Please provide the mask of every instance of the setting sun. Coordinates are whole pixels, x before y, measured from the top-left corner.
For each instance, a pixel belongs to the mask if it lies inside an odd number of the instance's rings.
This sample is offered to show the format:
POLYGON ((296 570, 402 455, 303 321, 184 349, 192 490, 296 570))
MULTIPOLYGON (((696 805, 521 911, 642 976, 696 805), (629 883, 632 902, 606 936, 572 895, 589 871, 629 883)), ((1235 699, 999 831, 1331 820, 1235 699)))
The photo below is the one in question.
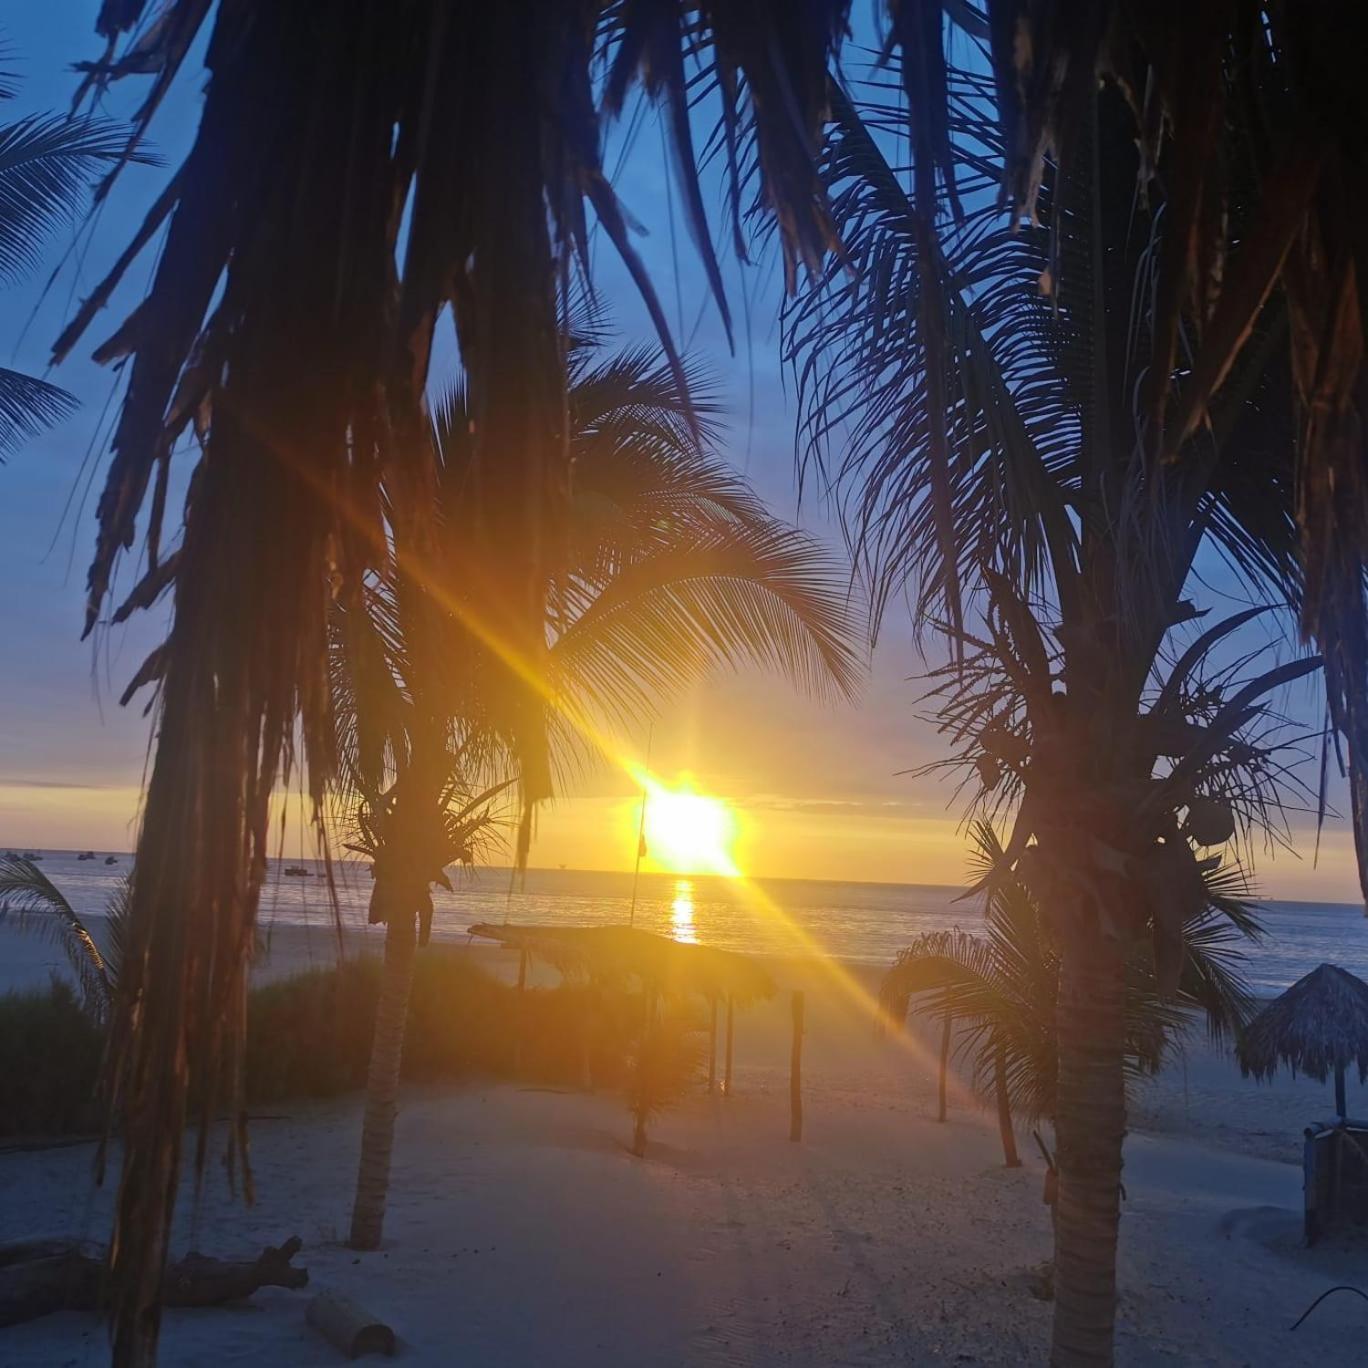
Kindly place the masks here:
POLYGON ((687 790, 672 790, 648 779, 644 835, 648 856, 655 864, 671 873, 683 874, 698 873, 734 876, 739 873, 732 854, 732 846, 737 833, 737 822, 734 814, 723 800, 687 790))

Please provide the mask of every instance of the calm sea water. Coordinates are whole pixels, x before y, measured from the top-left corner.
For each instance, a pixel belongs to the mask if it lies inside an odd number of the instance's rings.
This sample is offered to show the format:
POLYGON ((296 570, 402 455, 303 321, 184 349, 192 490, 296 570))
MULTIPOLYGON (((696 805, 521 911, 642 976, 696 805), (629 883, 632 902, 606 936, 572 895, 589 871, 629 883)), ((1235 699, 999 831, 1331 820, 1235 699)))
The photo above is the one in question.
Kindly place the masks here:
MULTIPOLYGON (((775 954, 822 952, 850 961, 883 964, 918 932, 956 927, 975 931, 982 923, 977 903, 955 903, 958 890, 942 886, 775 879, 745 883, 713 877, 680 877, 643 873, 637 890, 635 924, 653 931, 736 950, 775 954)), ((510 893, 507 871, 487 870, 453 877, 455 892, 435 891, 434 936, 443 939, 463 938, 470 924, 481 921, 579 925, 626 923, 631 911, 633 881, 630 873, 532 869, 523 890, 510 893)), ((1262 907, 1268 937, 1248 954, 1247 977, 1259 993, 1278 992, 1324 961, 1333 961, 1368 979, 1368 921, 1357 904, 1269 902, 1262 907)), ((311 877, 284 876, 285 862, 273 862, 261 910, 262 926, 302 925, 318 932, 323 950, 333 917, 319 861, 304 861, 311 877)), ((131 856, 120 854, 116 865, 104 865, 104 851, 93 861, 78 861, 75 852, 46 852, 41 866, 81 914, 98 917, 118 881, 131 866, 131 856)), ((346 861, 335 865, 341 915, 347 925, 364 925, 371 883, 367 865, 346 861)))

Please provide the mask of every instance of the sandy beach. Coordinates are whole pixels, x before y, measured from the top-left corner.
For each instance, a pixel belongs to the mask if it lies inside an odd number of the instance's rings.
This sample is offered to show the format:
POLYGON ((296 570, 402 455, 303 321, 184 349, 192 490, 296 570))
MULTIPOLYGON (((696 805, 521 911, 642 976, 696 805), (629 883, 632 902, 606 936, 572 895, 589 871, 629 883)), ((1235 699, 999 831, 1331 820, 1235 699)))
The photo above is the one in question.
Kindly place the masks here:
MULTIPOLYGON (((780 965, 784 994, 738 1020, 735 1097, 698 1096, 654 1125, 648 1159, 628 1155, 629 1122, 620 1098, 499 1085, 408 1091, 401 1111, 384 1248, 361 1256, 343 1245, 359 1141, 360 1099, 291 1107, 252 1126, 259 1201, 250 1210, 232 1200, 215 1165, 196 1201, 187 1187, 174 1249, 244 1257, 299 1234, 310 1291, 264 1290, 239 1307, 167 1313, 161 1362, 328 1365, 337 1353, 304 1324, 307 1296, 326 1287, 358 1298, 397 1329, 405 1363, 692 1365, 1024 1364, 1044 1362, 1050 1313, 1036 1274, 1051 1249, 1040 1158, 1022 1135, 1023 1168, 1005 1170, 994 1122, 956 1088, 946 1124, 935 1122, 935 1064, 920 1037, 878 1040, 847 979, 814 965, 780 965), (804 1141, 788 1143, 788 997, 800 987, 808 998, 804 1141)), ((1336 1283, 1368 1283, 1368 1247, 1300 1249, 1300 1127, 1329 1111, 1326 1090, 1305 1080, 1256 1089, 1198 1038, 1185 1059, 1137 1095, 1127 1148, 1118 1362, 1124 1365, 1338 1364, 1352 1362, 1366 1322, 1362 1302, 1333 1297, 1295 1334, 1288 1328, 1318 1294, 1336 1283)), ((113 1194, 90 1185, 91 1145, 0 1153, 0 1240, 52 1234, 105 1239, 113 1194)), ((0 1363, 15 1368, 98 1365, 108 1356, 104 1326, 93 1316, 65 1312, 0 1334, 0 1363)), ((321 957, 316 941, 289 927, 277 932, 262 974, 277 975, 321 957)), ((475 951, 493 972, 512 973, 508 956, 475 951)))

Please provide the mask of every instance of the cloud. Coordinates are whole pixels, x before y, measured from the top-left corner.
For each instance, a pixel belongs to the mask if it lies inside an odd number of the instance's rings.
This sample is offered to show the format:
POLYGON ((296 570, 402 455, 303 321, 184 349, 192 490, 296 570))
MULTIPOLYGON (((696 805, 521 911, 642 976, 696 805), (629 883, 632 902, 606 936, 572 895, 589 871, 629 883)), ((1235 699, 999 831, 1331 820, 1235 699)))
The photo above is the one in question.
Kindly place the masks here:
POLYGON ((125 787, 121 785, 115 785, 73 781, 66 779, 47 779, 25 776, 11 776, 0 774, 0 789, 13 788, 94 791, 125 787))

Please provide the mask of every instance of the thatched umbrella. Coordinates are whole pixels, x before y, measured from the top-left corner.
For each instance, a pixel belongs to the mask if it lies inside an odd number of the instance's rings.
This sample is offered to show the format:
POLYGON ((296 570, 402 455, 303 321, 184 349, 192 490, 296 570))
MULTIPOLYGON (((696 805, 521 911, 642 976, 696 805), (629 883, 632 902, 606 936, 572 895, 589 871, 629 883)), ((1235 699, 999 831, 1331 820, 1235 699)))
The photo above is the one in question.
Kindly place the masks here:
POLYGON ((1361 1084, 1368 1080, 1368 983, 1335 965, 1323 964, 1297 982, 1265 1008, 1248 1027, 1237 1049, 1242 1073, 1262 1081, 1271 1078, 1281 1064, 1323 1082, 1334 1071, 1337 1115, 1346 1117, 1345 1069, 1356 1062, 1361 1084))

